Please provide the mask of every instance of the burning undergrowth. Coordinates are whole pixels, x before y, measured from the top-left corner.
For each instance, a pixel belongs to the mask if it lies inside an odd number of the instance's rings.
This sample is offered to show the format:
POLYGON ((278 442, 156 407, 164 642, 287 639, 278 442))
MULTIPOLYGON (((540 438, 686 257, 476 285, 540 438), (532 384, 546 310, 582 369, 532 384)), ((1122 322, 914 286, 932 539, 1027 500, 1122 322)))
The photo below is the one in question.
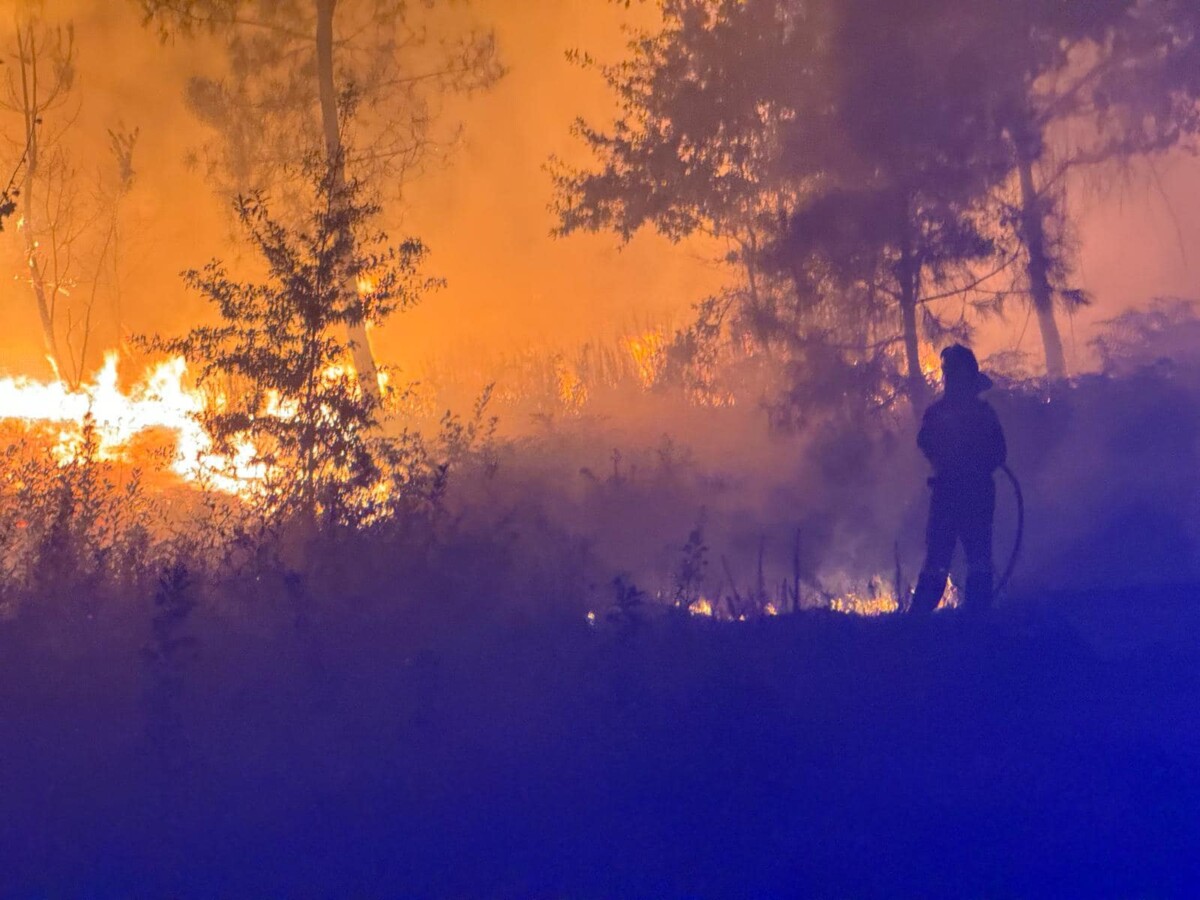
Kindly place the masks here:
MULTIPOLYGON (((609 409, 541 419, 518 435, 497 436, 485 405, 464 420, 449 416, 425 434, 403 430, 403 468, 368 488, 357 519, 323 518, 293 501, 297 483, 247 470, 238 481, 195 418, 206 400, 186 382, 182 362, 152 367, 140 383, 121 390, 112 362, 92 384, 74 393, 21 381, 5 381, 3 491, 4 608, 8 616, 68 599, 87 615, 150 590, 161 573, 185 564, 221 608, 236 609, 241 592, 320 595, 332 610, 345 598, 407 595, 412 608, 502 609, 598 619, 652 616, 671 608, 735 621, 817 607, 860 613, 892 612, 907 592, 921 559, 925 469, 914 447, 915 422, 906 407, 866 422, 831 417, 800 433, 766 429, 762 410, 746 404, 690 405, 666 390, 609 389, 625 403, 619 419, 609 409)), ((1197 447, 1196 402, 1200 388, 1194 359, 1156 356, 1156 334, 1175 335, 1191 321, 1180 307, 1175 327, 1147 332, 1154 322, 1126 318, 1109 330, 1107 370, 1053 390, 1032 381, 1008 381, 992 398, 1008 431, 1011 463, 1025 482, 1028 505, 1025 555, 1012 586, 1013 593, 1128 583, 1185 583, 1197 573, 1196 501, 1189 490, 1197 447)), ((1001 497, 996 555, 1009 553, 1016 522, 1012 502, 1001 497)))
MULTIPOLYGON (((328 609, 391 597, 433 619, 454 609, 628 621, 669 609, 740 621, 816 607, 875 615, 902 607, 922 555, 926 465, 915 448, 915 410, 937 376, 905 374, 895 347, 840 346, 838 322, 784 339, 775 328, 759 334, 733 306, 728 327, 702 303, 697 324, 669 340, 654 330, 521 370, 531 377, 486 388, 468 417, 419 415, 435 396, 385 370, 361 375, 354 365, 368 330, 440 286, 422 272, 425 248, 415 239, 393 244, 372 225, 379 213, 355 183, 313 159, 304 169, 314 201, 302 222, 277 219, 260 194, 238 199, 235 212, 261 265, 249 281, 215 261, 184 276, 220 317, 177 337, 144 337, 139 345, 159 359, 137 382, 122 386, 113 354, 91 384, 73 389, 19 379, 0 380, 0 414, 9 425, 3 476, 4 597, 9 616, 67 595, 93 616, 105 597, 143 596, 165 573, 185 571, 199 601, 235 611, 243 597, 271 596, 328 609)), ((1197 326, 1190 304, 1165 301, 1112 322, 1097 343, 1106 372, 1051 384, 1010 376, 993 395, 1009 438, 1011 466, 1027 481, 1029 553, 1012 589, 1190 580, 1196 572, 1195 502, 1190 487, 1196 460, 1197 359, 1176 338, 1197 326)), ((1013 546, 1017 522, 1008 501, 997 519, 1001 555, 1013 546)))

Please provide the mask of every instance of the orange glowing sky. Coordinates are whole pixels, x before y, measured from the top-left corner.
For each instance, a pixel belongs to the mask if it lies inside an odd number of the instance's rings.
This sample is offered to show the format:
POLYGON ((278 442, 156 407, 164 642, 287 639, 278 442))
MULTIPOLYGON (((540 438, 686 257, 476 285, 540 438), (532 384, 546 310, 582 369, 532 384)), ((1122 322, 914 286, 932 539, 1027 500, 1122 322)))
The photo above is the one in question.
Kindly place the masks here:
MULTIPOLYGON (((474 0, 478 18, 495 26, 509 74, 493 91, 450 104, 446 113, 464 122, 464 140, 448 165, 429 171, 409 188, 400 232, 417 234, 431 247, 430 269, 450 284, 421 307, 397 318, 376 341, 385 360, 415 366, 431 358, 491 357, 517 348, 567 346, 685 317, 690 303, 718 288, 727 277, 712 246, 674 245, 648 234, 622 249, 611 235, 551 239, 550 181, 542 166, 551 154, 580 160, 580 149, 568 132, 577 114, 601 121, 612 111, 611 100, 598 75, 578 69, 563 57, 567 48, 582 47, 603 61, 620 58, 624 43, 620 24, 653 21, 653 6, 634 4, 630 10, 604 0, 474 0)), ((177 330, 204 313, 205 303, 183 290, 178 271, 230 253, 228 220, 201 176, 185 169, 183 158, 201 137, 181 98, 186 75, 213 64, 202 44, 160 45, 153 34, 141 28, 134 4, 116 0, 46 0, 48 12, 76 22, 80 72, 76 164, 81 169, 98 165, 106 127, 119 120, 143 129, 136 162, 140 176, 127 212, 124 318, 130 331, 177 330)), ((1157 294, 1200 295, 1196 251, 1200 245, 1200 168, 1191 157, 1164 162, 1161 182, 1075 192, 1081 224, 1080 280, 1099 300, 1075 325, 1075 344, 1082 353, 1090 323, 1157 294)), ((41 364, 35 318, 20 273, 13 228, 0 235, 1 261, 13 275, 6 290, 4 328, 0 336, 0 369, 36 371, 41 364)), ((1011 348, 1022 333, 1023 315, 989 330, 988 345, 1011 348)), ((0 119, 0 134, 16 138, 20 121, 7 112, 0 119)), ((1024 349, 1038 350, 1036 328, 1025 334, 1024 349)), ((16 0, 0 0, 0 16, 10 18, 16 0)), ((0 168, 15 151, 0 143, 0 168)))

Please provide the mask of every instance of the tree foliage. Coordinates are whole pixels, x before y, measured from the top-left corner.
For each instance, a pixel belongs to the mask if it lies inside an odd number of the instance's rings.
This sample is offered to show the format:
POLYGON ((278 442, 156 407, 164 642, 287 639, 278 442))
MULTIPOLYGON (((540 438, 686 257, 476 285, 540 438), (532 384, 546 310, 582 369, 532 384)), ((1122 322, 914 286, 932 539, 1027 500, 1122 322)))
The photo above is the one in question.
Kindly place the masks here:
POLYGON ((559 234, 608 229, 624 240, 648 226, 677 241, 699 232, 727 240, 744 276, 726 321, 768 349, 782 341, 792 363, 819 345, 819 365, 873 366, 886 382, 899 366, 912 397, 922 392, 919 342, 969 338, 973 309, 1002 309, 1006 298, 1021 292, 1039 313, 1051 375, 1064 371, 1053 306, 1085 299, 1070 283, 1070 236, 1061 195, 1067 172, 1082 165, 1122 161, 1175 146, 1196 130, 1196 14, 1190 5, 1164 0, 1102 0, 1084 5, 1037 0, 661 0, 662 28, 633 35, 626 60, 600 68, 619 103, 618 117, 605 127, 578 120, 574 131, 593 152, 595 164, 576 170, 553 161, 559 234), (991 281, 1019 263, 1024 276, 999 289, 991 281))
POLYGON ((631 41, 631 59, 602 70, 621 103, 621 113, 609 131, 579 121, 575 132, 594 150, 599 166, 586 170, 555 169, 560 234, 609 228, 627 240, 641 227, 651 226, 675 240, 700 232, 728 240, 747 277, 734 319, 762 346, 782 344, 799 377, 818 378, 818 368, 874 370, 886 379, 903 362, 910 392, 924 388, 918 357, 916 317, 923 277, 941 286, 965 266, 992 255, 992 242, 982 234, 979 207, 994 168, 972 96, 953 91, 953 47, 927 41, 938 12, 933 3, 920 17, 899 14, 892 4, 778 0, 673 0, 662 4, 664 28, 631 41))
POLYGON ((309 220, 301 226, 287 226, 274 217, 261 193, 238 198, 235 214, 265 266, 265 279, 251 282, 234 280, 219 260, 185 274, 188 284, 216 306, 222 324, 195 328, 180 338, 152 341, 154 349, 180 354, 198 366, 198 381, 213 388, 214 401, 203 415, 203 424, 214 439, 217 451, 256 471, 270 495, 273 515, 298 511, 333 522, 356 522, 394 501, 428 466, 417 443, 383 437, 375 432, 384 404, 379 396, 362 390, 350 367, 349 347, 342 335, 346 324, 362 316, 367 324, 380 324, 393 313, 415 303, 438 282, 418 273, 426 250, 416 239, 391 246, 384 234, 368 229, 377 208, 361 200, 358 182, 340 184, 333 168, 313 160, 308 165, 312 202, 309 220), (360 286, 360 298, 350 303, 341 287, 348 278, 360 286))
POLYGON ((963 20, 987 93, 990 111, 1009 154, 1013 198, 1001 204, 1024 262, 1025 292, 1038 318, 1049 376, 1061 379, 1067 372, 1055 313, 1056 308, 1070 308, 1087 299, 1067 282, 1072 268, 1068 222, 1064 203, 1067 177, 1082 166, 1126 165, 1135 159, 1170 149, 1195 134, 1200 46, 1196 41, 1200 9, 1174 0, 1102 0, 1081 5, 1035 0, 1017 4, 980 0, 964 6, 963 20))
POLYGON ((203 147, 196 158, 219 186, 230 194, 282 186, 299 158, 327 147, 331 103, 333 125, 351 121, 346 104, 353 102, 352 133, 341 135, 345 162, 350 176, 401 187, 406 177, 453 144, 457 128, 440 120, 441 106, 446 95, 488 89, 503 73, 494 34, 445 2, 410 3, 405 0, 138 0, 148 23, 156 24, 162 35, 208 33, 222 43, 228 68, 220 77, 192 77, 186 99, 198 118, 214 130, 215 139, 203 147), (320 31, 323 16, 332 25, 327 36, 320 31), (332 95, 322 96, 325 76, 332 86, 332 95))

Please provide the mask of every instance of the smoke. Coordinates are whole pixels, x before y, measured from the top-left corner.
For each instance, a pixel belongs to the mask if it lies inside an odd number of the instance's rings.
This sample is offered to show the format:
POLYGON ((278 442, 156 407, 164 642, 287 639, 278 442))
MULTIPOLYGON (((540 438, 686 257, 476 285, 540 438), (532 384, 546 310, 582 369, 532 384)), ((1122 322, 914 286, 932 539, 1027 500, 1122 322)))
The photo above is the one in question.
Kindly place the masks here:
MULTIPOLYGON (((456 354, 488 359, 525 347, 565 348, 645 322, 679 322, 693 303, 731 278, 720 260, 724 249, 698 240, 675 245, 653 235, 641 235, 623 249, 605 234, 553 240, 545 160, 551 155, 582 162, 583 148, 568 134, 569 124, 580 115, 602 123, 614 114, 613 101, 599 75, 567 62, 564 51, 578 46, 602 61, 618 61, 625 53, 624 25, 654 26, 654 4, 522 4, 482 0, 471 7, 476 20, 494 26, 509 75, 491 92, 449 100, 442 113, 447 123, 462 123, 460 146, 405 189, 404 201, 386 211, 395 238, 415 233, 432 248, 431 270, 447 279, 447 287, 374 338, 384 359, 413 368, 456 354)), ((44 6, 49 20, 75 23, 78 53, 77 116, 65 140, 82 191, 89 190, 107 164, 107 129, 122 126, 141 129, 135 156, 136 182, 124 209, 120 310, 98 318, 96 357, 122 333, 180 330, 206 314, 202 303, 182 290, 179 271, 234 252, 225 206, 187 159, 207 137, 183 103, 188 77, 220 70, 220 49, 206 38, 163 42, 142 24, 135 4, 58 0, 44 6)), ((1188 254, 1200 238, 1200 179, 1190 156, 1159 161, 1158 170, 1114 190, 1114 176, 1096 172, 1071 190, 1082 244, 1078 280, 1096 299, 1095 307, 1077 316, 1072 346, 1076 370, 1095 365, 1086 348, 1096 322, 1160 294, 1194 295, 1195 264, 1188 254)), ((35 318, 23 279, 23 258, 11 226, 0 238, 9 279, 7 307, 10 325, 0 340, 5 368, 39 374, 42 363, 35 318)), ((1008 320, 989 323, 979 337, 983 350, 1038 350, 1036 332, 1014 308, 1008 320)), ((19 157, 20 118, 8 112, 0 121, 7 142, 6 165, 19 157)))
MULTIPOLYGON (((374 338, 383 358, 406 365, 423 364, 445 352, 496 355, 520 346, 570 344, 617 330, 613 323, 672 318, 724 280, 717 249, 701 246, 678 247, 649 236, 622 250, 604 236, 557 242, 550 235, 549 180, 541 167, 552 152, 571 160, 581 152, 567 132, 576 115, 603 113, 611 103, 599 78, 566 61, 565 50, 580 43, 615 59, 624 44, 620 26, 629 15, 603 4, 552 4, 547 8, 483 1, 473 6, 475 20, 495 26, 509 74, 492 92, 448 99, 441 116, 449 128, 462 124, 459 144, 406 188, 401 201, 389 201, 384 217, 395 240, 414 233, 432 248, 430 273, 447 278, 448 287, 374 338)), ((116 343, 118 332, 179 331, 206 314, 202 302, 183 291, 178 272, 218 256, 236 256, 225 201, 216 196, 193 157, 208 137, 183 100, 189 77, 221 71, 222 55, 215 41, 204 37, 160 42, 155 30, 143 27, 135 4, 60 0, 46 5, 47 22, 74 22, 78 56, 71 124, 63 139, 81 191, 88 192, 107 164, 107 129, 122 126, 141 129, 134 158, 137 180, 123 211, 121 329, 107 313, 96 323, 104 344, 116 343)), ((11 225, 0 238, 9 284, 11 326, 0 340, 6 369, 46 375, 33 308, 23 283, 23 253, 11 225)), ((1 159, 11 170, 21 155, 21 118, 9 112, 0 121, 8 148, 1 159)))
MULTIPOLYGON (((485 0, 472 6, 478 20, 495 26, 509 74, 493 91, 448 101, 441 114, 462 124, 461 140, 444 164, 427 169, 384 214, 395 239, 416 234, 431 247, 431 273, 446 277, 448 286, 374 336, 381 358, 423 382, 417 392, 434 418, 447 406, 462 409, 486 383, 495 382, 502 432, 509 439, 497 479, 460 487, 460 496, 495 514, 540 523, 589 547, 600 592, 614 572, 624 571, 652 590, 669 590, 684 544, 699 525, 709 548, 708 589, 745 592, 758 578, 759 562, 773 585, 800 572, 814 593, 832 576, 892 574, 898 549, 903 573, 912 579, 920 559, 924 465, 913 445, 915 422, 903 411, 869 428, 830 422, 800 434, 773 434, 753 400, 722 408, 696 406, 678 393, 650 391, 628 371, 589 384, 590 395, 573 410, 561 404, 561 391, 587 367, 578 360, 614 352, 630 365, 625 342, 631 334, 664 333, 687 321, 691 304, 730 280, 719 245, 641 235, 623 249, 606 234, 553 239, 545 159, 584 160, 568 126, 579 115, 602 122, 615 111, 601 78, 566 61, 565 50, 580 46, 602 61, 624 55, 623 24, 653 25, 654 6, 593 3, 522 4, 485 0)), ((95 355, 136 332, 179 332, 212 313, 183 287, 178 272, 217 256, 238 258, 226 211, 189 156, 207 137, 183 102, 188 77, 220 70, 220 49, 209 39, 159 41, 130 3, 47 3, 47 16, 74 21, 78 43, 77 112, 63 141, 83 192, 105 176, 109 128, 139 128, 133 188, 121 212, 121 262, 98 319, 95 355)), ((1106 539, 1088 527, 1104 510, 1124 509, 1131 529, 1161 533, 1174 525, 1139 519, 1136 485, 1116 473, 1120 421, 1140 421, 1145 429, 1168 428, 1126 408, 1110 420, 1105 403, 1133 403, 1090 382, 1069 400, 1044 404, 1018 391, 997 399, 1010 428, 1015 467, 1031 480, 1030 552, 1019 585, 1031 590, 1062 569, 1061 540, 1082 533, 1069 580, 1134 577, 1135 572, 1102 567, 1106 539)), ((1126 180, 1095 171, 1070 189, 1080 242, 1078 281, 1097 300, 1065 329, 1075 372, 1099 366, 1089 344, 1101 321, 1161 294, 1195 294, 1194 249, 1200 241, 1200 184, 1193 159, 1179 154, 1126 180)), ((11 226, 0 237, 9 283, 0 358, 10 371, 46 374, 20 246, 11 226)), ((983 324, 977 345, 981 356, 1017 350, 1038 356, 1037 330, 1015 306, 1007 318, 983 324)), ((1166 559, 1142 553, 1163 577, 1187 574, 1191 540, 1184 530, 1166 559)), ((10 113, 2 121, 10 163, 19 158, 19 119, 10 113)), ((997 553, 1011 536, 1012 514, 1002 504, 997 553)))

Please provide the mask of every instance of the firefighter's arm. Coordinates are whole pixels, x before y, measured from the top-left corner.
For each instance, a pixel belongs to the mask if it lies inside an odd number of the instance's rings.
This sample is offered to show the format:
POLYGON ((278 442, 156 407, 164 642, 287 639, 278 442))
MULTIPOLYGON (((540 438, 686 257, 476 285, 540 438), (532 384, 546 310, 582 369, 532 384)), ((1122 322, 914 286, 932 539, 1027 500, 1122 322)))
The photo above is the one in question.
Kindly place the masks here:
POLYGON ((917 439, 917 445, 927 459, 931 462, 935 462, 936 446, 936 429, 932 414, 932 407, 925 412, 917 439))

